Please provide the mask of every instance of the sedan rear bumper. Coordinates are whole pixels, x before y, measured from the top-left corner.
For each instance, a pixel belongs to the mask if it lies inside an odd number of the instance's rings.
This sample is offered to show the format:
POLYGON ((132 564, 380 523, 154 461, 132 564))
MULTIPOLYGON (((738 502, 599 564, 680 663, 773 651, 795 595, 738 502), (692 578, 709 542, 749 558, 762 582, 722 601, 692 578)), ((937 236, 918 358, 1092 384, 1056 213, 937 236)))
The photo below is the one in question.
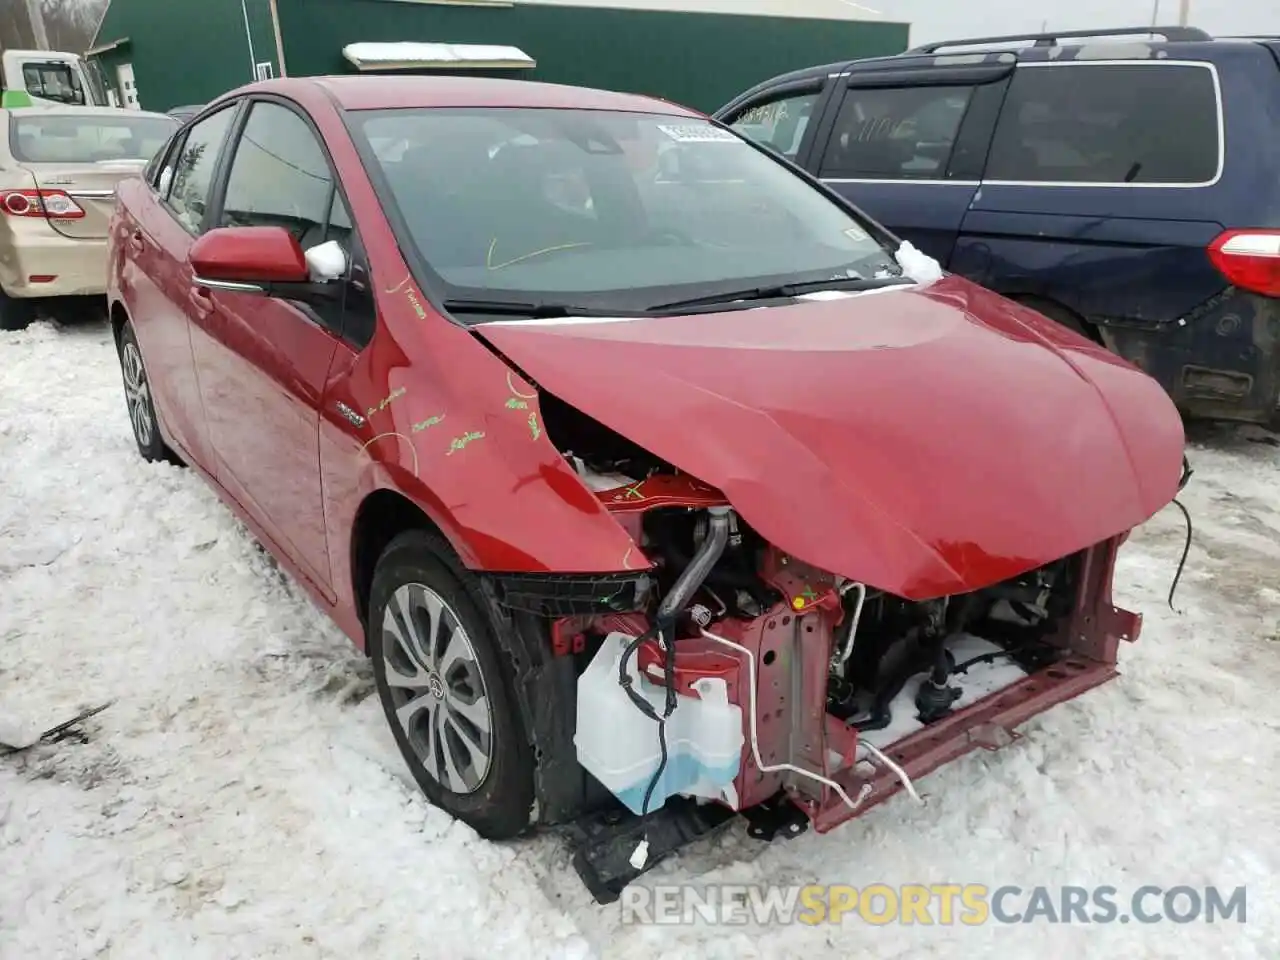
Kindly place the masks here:
POLYGON ((11 234, 8 243, 0 247, 0 285, 8 296, 16 298, 39 298, 105 294, 107 286, 108 239, 73 239, 62 236, 50 227, 39 230, 24 230, 16 236, 11 234))

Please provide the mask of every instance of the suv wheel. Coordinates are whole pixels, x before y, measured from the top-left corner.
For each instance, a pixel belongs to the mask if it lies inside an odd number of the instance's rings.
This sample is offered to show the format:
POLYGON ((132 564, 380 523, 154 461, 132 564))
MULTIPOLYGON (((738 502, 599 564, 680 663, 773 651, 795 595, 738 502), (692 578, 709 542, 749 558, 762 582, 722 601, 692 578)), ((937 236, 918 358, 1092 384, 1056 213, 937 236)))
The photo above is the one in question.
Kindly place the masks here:
POLYGON ((130 323, 126 322, 121 330, 118 348, 129 418, 136 443, 143 458, 153 462, 165 461, 180 465, 180 460, 164 441, 161 435, 148 380, 138 344, 130 323))
POLYGON ((372 584, 366 639, 379 697, 398 746, 416 782, 431 802, 474 828, 484 837, 499 841, 519 835, 530 827, 533 798, 533 754, 516 706, 511 671, 500 656, 495 623, 478 585, 440 538, 423 531, 409 531, 392 541, 377 564, 372 584))
POLYGON ((1069 309, 1055 302, 1032 296, 1014 297, 1017 302, 1038 312, 1062 326, 1096 343, 1102 344, 1101 338, 1094 326, 1069 309))
POLYGON ((34 316, 34 310, 32 304, 25 300, 11 297, 0 289, 0 330, 13 331, 25 329, 31 322, 34 316))

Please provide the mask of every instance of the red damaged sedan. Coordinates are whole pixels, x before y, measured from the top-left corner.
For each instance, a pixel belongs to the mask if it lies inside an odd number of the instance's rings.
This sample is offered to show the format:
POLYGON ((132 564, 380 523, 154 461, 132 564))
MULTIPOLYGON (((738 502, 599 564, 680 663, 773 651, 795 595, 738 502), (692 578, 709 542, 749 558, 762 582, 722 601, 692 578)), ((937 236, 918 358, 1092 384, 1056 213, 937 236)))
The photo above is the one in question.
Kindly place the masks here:
POLYGON ((932 265, 794 166, 699 115, 651 98, 499 80, 353 77, 271 81, 232 92, 201 110, 140 178, 122 185, 112 232, 110 305, 130 418, 142 456, 190 464, 372 660, 379 696, 406 763, 430 800, 492 839, 510 838, 537 824, 573 824, 577 868, 601 901, 673 848, 741 812, 760 838, 833 828, 975 746, 1000 747, 1022 721, 1114 677, 1119 642, 1136 640, 1141 618, 1111 604, 1115 553, 1127 534, 1174 498, 1182 475, 1183 427, 1163 389, 1135 368, 1056 324, 932 265))

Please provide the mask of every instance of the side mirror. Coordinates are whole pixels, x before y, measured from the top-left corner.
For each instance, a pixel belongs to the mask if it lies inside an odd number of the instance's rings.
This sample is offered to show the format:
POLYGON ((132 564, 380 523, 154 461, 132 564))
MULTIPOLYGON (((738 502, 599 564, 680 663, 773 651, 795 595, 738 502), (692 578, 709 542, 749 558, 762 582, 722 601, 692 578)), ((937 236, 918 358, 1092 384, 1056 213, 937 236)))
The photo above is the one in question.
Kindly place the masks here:
POLYGON ((311 277, 303 251, 295 238, 283 227, 225 227, 211 230, 200 237, 192 247, 189 256, 197 284, 228 291, 265 293, 267 286, 276 283, 307 283, 311 277))
POLYGON ((262 295, 303 302, 331 301, 341 297, 345 285, 333 282, 347 276, 349 258, 339 243, 330 241, 304 251, 290 232, 280 226, 216 228, 201 236, 192 246, 189 257, 193 270, 193 285, 226 292, 262 295))
POLYGON ((308 268, 309 278, 313 283, 324 283, 339 280, 346 276, 349 268, 349 259, 345 250, 337 241, 327 241, 305 251, 304 258, 308 268))

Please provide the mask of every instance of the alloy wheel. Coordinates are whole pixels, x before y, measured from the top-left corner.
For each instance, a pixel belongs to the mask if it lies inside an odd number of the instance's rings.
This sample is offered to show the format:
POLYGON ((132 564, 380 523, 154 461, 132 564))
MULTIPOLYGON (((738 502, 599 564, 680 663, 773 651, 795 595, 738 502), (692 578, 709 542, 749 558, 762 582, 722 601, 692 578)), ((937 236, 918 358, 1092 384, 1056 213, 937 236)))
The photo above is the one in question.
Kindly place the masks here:
POLYGON ((151 445, 153 437, 153 426, 149 390, 140 354, 135 342, 127 342, 121 352, 123 374, 128 410, 135 436, 140 446, 145 448, 151 445))
POLYGON ((491 768, 494 748, 493 716, 485 683, 472 643, 455 612, 436 592, 418 582, 401 585, 387 605, 381 630, 385 675, 396 717, 412 749, 427 774, 447 790, 458 795, 472 794, 482 786, 491 768))

